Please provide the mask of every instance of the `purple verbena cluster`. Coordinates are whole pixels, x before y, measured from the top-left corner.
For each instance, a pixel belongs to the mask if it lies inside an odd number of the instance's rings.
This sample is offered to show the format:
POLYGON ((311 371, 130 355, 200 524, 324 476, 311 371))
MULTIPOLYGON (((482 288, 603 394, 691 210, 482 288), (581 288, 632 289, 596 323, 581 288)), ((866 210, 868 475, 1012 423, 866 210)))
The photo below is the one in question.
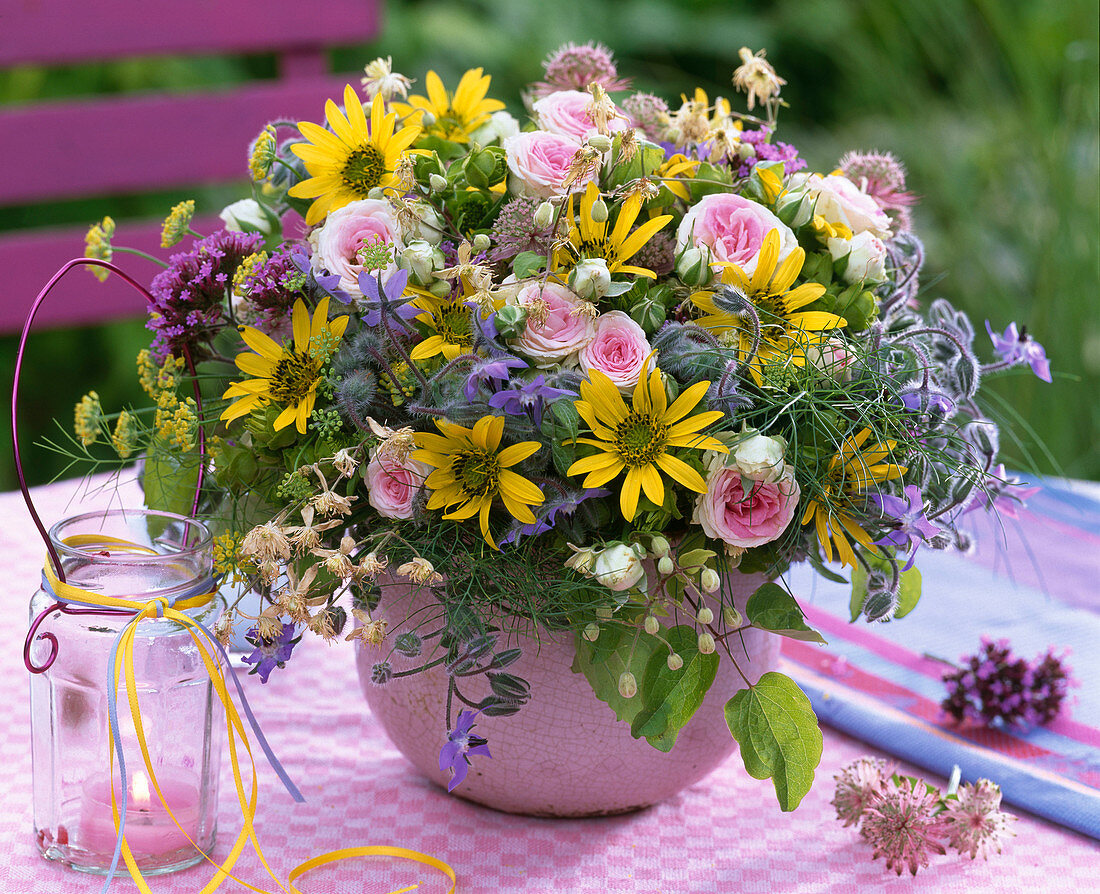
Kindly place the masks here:
POLYGON ((771 133, 766 127, 756 130, 746 130, 741 135, 741 142, 753 146, 756 156, 742 159, 737 172, 738 177, 748 177, 758 161, 780 161, 784 163, 784 174, 789 175, 804 169, 807 163, 799 157, 798 150, 793 146, 782 141, 770 142, 771 133))

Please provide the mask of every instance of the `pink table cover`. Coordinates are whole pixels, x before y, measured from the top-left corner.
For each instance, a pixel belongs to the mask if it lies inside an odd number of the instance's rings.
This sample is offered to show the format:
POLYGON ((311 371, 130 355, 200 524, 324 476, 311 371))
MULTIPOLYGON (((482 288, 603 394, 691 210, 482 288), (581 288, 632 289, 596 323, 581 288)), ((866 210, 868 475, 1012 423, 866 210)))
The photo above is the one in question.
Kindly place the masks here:
MULTIPOLYGON (((512 816, 468 804, 421 779, 393 748, 370 715, 361 696, 349 643, 327 646, 307 636, 286 670, 275 672, 266 686, 247 678, 249 698, 274 749, 308 801, 296 806, 266 766, 261 767, 257 837, 281 882, 296 864, 329 850, 358 845, 397 845, 432 854, 455 868, 460 894, 503 892, 859 892, 881 890, 933 892, 1081 892, 1098 890, 1100 851, 1092 840, 1022 813, 1004 853, 988 862, 939 857, 916 877, 889 874, 852 829, 842 828, 830 806, 834 775, 845 763, 875 750, 827 728, 816 785, 795 813, 780 812, 770 782, 748 778, 737 754, 705 780, 668 802, 630 816, 586 820, 547 820, 512 816)), ((0 559, 9 585, 0 673, 9 714, 0 728, 0 798, 5 806, 0 823, 0 845, 8 857, 0 867, 0 890, 30 894, 100 891, 103 879, 75 874, 39 858, 31 836, 31 776, 26 672, 20 655, 27 622, 25 605, 36 585, 45 550, 18 493, 0 494, 0 559)), ((314 871, 296 883, 303 894, 380 894, 419 882, 418 894, 442 894, 451 884, 434 870, 387 858, 365 858, 314 871)), ((127 506, 141 505, 132 481, 110 486, 99 476, 93 493, 76 481, 35 489, 34 500, 47 524, 73 513, 120 500, 127 506)), ((212 873, 202 866, 149 881, 156 894, 198 893, 212 873)), ((217 857, 225 853, 239 826, 228 770, 224 769, 217 857)), ((280 890, 252 859, 241 859, 238 875, 265 891, 280 890)), ((137 889, 124 873, 110 890, 126 893, 137 889)), ((219 891, 246 891, 230 879, 219 891)))

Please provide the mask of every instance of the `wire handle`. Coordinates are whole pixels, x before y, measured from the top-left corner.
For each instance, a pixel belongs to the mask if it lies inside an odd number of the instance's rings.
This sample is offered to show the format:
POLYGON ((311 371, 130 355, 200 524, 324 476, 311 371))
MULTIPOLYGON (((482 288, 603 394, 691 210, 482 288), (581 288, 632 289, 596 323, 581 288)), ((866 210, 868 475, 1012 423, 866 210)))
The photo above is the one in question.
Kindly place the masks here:
MULTIPOLYGON (((64 569, 47 531, 33 503, 25 478, 19 444, 17 415, 18 407, 18 391, 26 343, 35 317, 41 305, 58 282, 72 269, 78 266, 96 266, 114 273, 144 296, 150 306, 156 301, 147 289, 121 269, 113 264, 98 259, 81 257, 70 260, 60 268, 38 294, 30 309, 21 334, 16 356, 12 389, 11 412, 11 425, 14 460, 19 487, 31 516, 46 546, 51 561, 60 581, 66 581, 64 569)), ((205 433, 201 423, 198 429, 199 464, 195 491, 190 515, 194 516, 197 511, 204 479, 205 433)), ((189 346, 183 345, 183 353, 187 369, 192 378, 194 396, 200 421, 202 417, 202 398, 189 346)))

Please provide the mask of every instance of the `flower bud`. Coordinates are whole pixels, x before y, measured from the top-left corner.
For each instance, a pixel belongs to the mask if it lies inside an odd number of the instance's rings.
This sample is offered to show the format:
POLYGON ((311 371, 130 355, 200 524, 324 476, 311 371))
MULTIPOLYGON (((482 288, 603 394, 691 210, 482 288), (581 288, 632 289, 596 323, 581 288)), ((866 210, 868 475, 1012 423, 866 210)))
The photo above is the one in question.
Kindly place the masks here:
POLYGON ((425 202, 411 202, 406 205, 413 219, 409 221, 402 217, 400 224, 403 238, 408 242, 415 240, 423 240, 434 246, 439 246, 443 239, 444 221, 437 211, 429 204, 425 202))
POLYGON ((423 287, 427 286, 433 278, 434 270, 442 268, 445 262, 442 252, 424 240, 415 240, 405 247, 398 256, 397 263, 400 268, 408 270, 411 278, 416 285, 423 287))
POLYGON ((704 287, 710 282, 713 276, 713 272, 710 266, 710 254, 708 250, 695 247, 689 247, 682 252, 676 263, 676 274, 684 284, 693 287, 704 287))
POLYGON ((376 200, 381 200, 385 198, 385 191, 380 187, 375 186, 368 191, 368 198, 376 200))
POLYGON ((547 230, 552 224, 556 213, 553 205, 549 201, 544 201, 537 206, 534 215, 533 220, 535 227, 539 230, 547 230))
POLYGON ((485 252, 490 248, 491 244, 490 237, 486 234, 480 233, 475 235, 472 241, 473 250, 478 253, 485 252))
POLYGON ((439 298, 447 298, 450 294, 452 290, 452 286, 449 281, 436 279, 428 286, 428 291, 435 296, 439 298))
POLYGON ((227 206, 220 212, 219 217, 224 221, 226 230, 233 232, 242 232, 259 233, 265 236, 271 235, 278 220, 274 215, 267 213, 259 203, 252 199, 242 199, 227 206))
POLYGON ((732 629, 736 629, 742 626, 743 618, 739 611, 732 605, 724 605, 722 608, 723 619, 726 626, 732 629))
POLYGON ((598 639, 600 632, 600 628, 598 624, 594 623, 588 623, 583 630, 583 637, 590 642, 594 642, 598 639))
POLYGON ((441 192, 447 188, 448 182, 446 178, 433 172, 429 177, 429 185, 432 191, 437 193, 441 192))
POLYGON ((593 202, 590 212, 591 219, 596 223, 603 223, 607 221, 608 217, 608 209, 606 204, 603 199, 598 199, 593 202))
POLYGON ((419 123, 424 130, 431 128, 437 121, 436 116, 431 112, 426 110, 420 115, 419 123))
POLYGON ((668 657, 666 662, 669 669, 675 671, 683 667, 683 660, 680 654, 673 652, 668 657))
POLYGON ((747 142, 739 142, 737 149, 737 155, 743 160, 755 157, 757 153, 754 145, 747 142))
POLYGON ((601 153, 606 153, 612 148, 613 142, 610 137, 602 134, 593 134, 586 140, 592 148, 601 153))
POLYGON ((716 647, 714 637, 709 633, 701 633, 698 638, 698 649, 701 654, 710 654, 714 653, 716 647))
POLYGON ((660 629, 660 622, 654 615, 650 615, 645 618, 644 625, 645 632, 651 635, 656 635, 660 629))
POLYGON ((618 685, 618 690, 620 695, 624 698, 629 699, 634 697, 637 693, 637 683, 634 675, 629 672, 625 672, 619 676, 618 685))
POLYGON ((641 561, 644 556, 644 549, 638 544, 631 546, 617 542, 598 552, 592 564, 591 573, 593 577, 607 588, 617 592, 629 589, 644 578, 645 571, 641 561))
POLYGON ((613 612, 611 608, 606 606, 600 606, 596 608, 595 613, 597 617, 602 620, 611 620, 613 616, 613 612))
POLYGON ((706 568, 701 572, 700 584, 705 593, 712 593, 718 590, 721 585, 721 578, 714 569, 706 568))
MULTIPOLYGON (((528 315, 527 309, 521 305, 504 305, 496 314, 494 321, 498 333, 502 338, 509 339, 520 337, 526 330, 528 315)), ((577 570, 582 572, 588 570, 577 567, 577 570)))
POLYGON ((668 540, 664 537, 660 535, 655 535, 651 538, 650 551, 654 557, 659 558, 668 556, 670 552, 670 545, 668 540))
POLYGON ((569 288, 582 299, 591 300, 601 298, 607 294, 611 285, 611 276, 605 259, 584 259, 571 271, 568 281, 569 288))
POLYGON ((657 567, 658 572, 663 576, 667 576, 673 573, 674 567, 673 560, 667 555, 662 557, 658 560, 657 567))
POLYGON ((714 621, 714 612, 708 607, 704 606, 699 609, 696 616, 697 621, 701 624, 708 625, 714 621))

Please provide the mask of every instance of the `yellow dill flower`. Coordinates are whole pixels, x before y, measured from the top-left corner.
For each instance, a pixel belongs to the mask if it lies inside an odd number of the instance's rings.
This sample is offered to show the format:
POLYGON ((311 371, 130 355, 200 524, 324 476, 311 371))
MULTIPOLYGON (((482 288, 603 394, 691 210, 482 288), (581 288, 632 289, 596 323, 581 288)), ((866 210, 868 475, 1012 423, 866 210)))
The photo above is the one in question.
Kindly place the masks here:
POLYGON ((645 222, 631 233, 631 229, 641 211, 642 199, 641 194, 634 194, 621 203, 613 229, 608 233, 608 219, 598 222, 593 219, 593 207, 599 196, 599 189, 590 181, 581 200, 579 222, 574 222, 573 198, 570 194, 566 217, 570 222, 568 242, 555 259, 559 266, 566 264, 573 258, 577 260, 604 258, 611 274, 621 273, 656 279, 656 274, 648 269, 626 264, 654 235, 672 220, 672 215, 660 215, 645 222))
POLYGON ((346 85, 344 95, 345 113, 330 99, 326 104, 326 118, 331 130, 307 121, 299 122, 299 130, 308 142, 293 144, 290 149, 303 161, 310 177, 288 189, 289 196, 314 199, 306 215, 307 225, 319 223, 327 214, 357 200, 367 198, 372 188, 388 188, 393 184, 395 167, 403 152, 420 134, 420 125, 406 126, 395 132, 396 113, 386 113, 383 98, 379 95, 372 101, 369 125, 360 100, 351 85, 346 85))
POLYGON ((91 390, 75 405, 74 418, 74 431, 81 444, 86 447, 95 443, 99 436, 101 423, 103 419, 102 407, 97 392, 91 390))
POLYGON ((111 444, 120 458, 127 459, 132 455, 137 443, 137 426, 133 415, 126 410, 121 410, 111 437, 111 444))
POLYGON ((243 340, 254 353, 243 352, 236 357, 236 364, 241 371, 253 378, 231 384, 222 396, 236 399, 220 416, 223 421, 230 422, 272 402, 285 407, 272 425, 277 432, 294 422, 299 433, 304 434, 316 399, 316 389, 321 380, 323 370, 347 328, 349 317, 345 315, 329 321, 327 317, 329 301, 327 295, 318 304, 311 321, 308 310, 301 299, 296 300, 292 314, 293 343, 281 345, 256 328, 246 326, 238 327, 243 340))
POLYGON ((270 172, 275 160, 277 147, 275 130, 272 125, 267 125, 257 137, 251 149, 248 164, 250 175, 253 181, 260 181, 267 177, 270 172))
MULTIPOLYGON (((834 314, 799 310, 820 298, 826 289, 822 284, 810 282, 792 289, 805 261, 805 251, 797 246, 779 265, 779 234, 773 228, 763 241, 755 271, 750 279, 737 265, 729 264, 724 270, 720 281, 738 290, 752 303, 759 317, 761 333, 760 341, 749 369, 758 385, 762 382, 761 370, 767 364, 804 366, 806 349, 815 341, 811 333, 846 326, 846 320, 834 314)), ((698 291, 691 296, 692 303, 706 314, 696 323, 719 334, 729 333, 735 338, 741 360, 750 355, 753 345, 753 329, 741 316, 717 306, 713 291, 698 291)))
POLYGON ((491 76, 483 75, 483 68, 466 70, 452 96, 445 88, 442 81, 434 71, 428 71, 425 81, 428 97, 414 94, 408 97, 408 103, 395 102, 392 107, 403 116, 417 116, 423 119, 427 113, 430 124, 424 124, 425 134, 460 143, 468 142, 470 135, 489 120, 492 113, 504 109, 506 104, 498 100, 485 98, 491 82, 491 76))
POLYGON ((182 402, 175 400, 170 401, 166 399, 163 407, 157 409, 155 421, 156 434, 160 440, 183 451, 190 451, 194 446, 195 434, 198 426, 197 407, 193 398, 188 398, 182 402))
MULTIPOLYGON (((105 216, 100 223, 93 225, 88 231, 85 237, 85 248, 84 257, 110 262, 113 256, 113 248, 111 241, 116 229, 116 224, 110 216, 105 216)), ((88 265, 94 276, 102 282, 110 275, 108 271, 96 266, 88 265)))
POLYGON ((814 520, 817 536, 828 561, 832 561, 834 542, 839 559, 845 565, 855 566, 856 560, 847 536, 868 548, 873 546, 871 538, 853 518, 849 511, 852 505, 852 497, 875 484, 900 477, 907 471, 907 467, 883 461, 895 448, 896 442, 889 440, 863 447, 870 435, 870 428, 864 428, 855 435, 844 440, 839 451, 831 458, 821 485, 823 493, 809 500, 801 520, 803 526, 814 520))
POLYGON ((175 205, 165 220, 162 228, 161 247, 166 248, 174 246, 181 241, 188 232, 195 210, 195 200, 186 200, 175 205))
POLYGON ((155 396, 155 387, 159 368, 152 359, 149 349, 141 349, 136 358, 136 363, 140 385, 145 392, 151 397, 155 396))
POLYGON ((265 251, 260 251, 249 255, 242 260, 233 276, 232 287, 233 292, 240 295, 245 293, 244 285, 247 279, 253 276, 268 260, 270 255, 265 251))
POLYGON ((728 453, 728 448, 715 438, 699 434, 700 430, 722 418, 722 411, 707 411, 688 417, 709 388, 710 381, 699 382, 685 389, 670 406, 667 402, 667 394, 659 369, 655 368, 648 377, 642 376, 634 389, 631 407, 627 406, 614 383, 597 369, 589 371, 589 380, 580 383, 580 399, 573 404, 593 434, 593 438, 578 438, 576 442, 596 447, 599 452, 575 461, 567 471, 568 475, 587 475, 581 485, 585 488, 601 487, 625 471, 620 497, 620 507, 626 521, 633 521, 641 491, 658 507, 664 503, 665 488, 661 472, 693 491, 705 494, 707 485, 699 472, 668 451, 678 448, 728 453))
POLYGON ((255 578, 259 572, 257 565, 240 552, 244 534, 238 531, 228 531, 213 537, 213 558, 214 572, 223 583, 240 583, 255 578))
POLYGON ((441 420, 435 420, 441 434, 418 432, 413 437, 419 449, 412 452, 411 457, 436 468, 424 482, 433 492, 427 504, 429 510, 444 509, 444 520, 464 520, 478 514, 482 536, 493 549, 498 549, 489 531, 488 518, 491 507, 498 497, 512 516, 523 523, 534 524, 536 520, 529 506, 543 503, 544 497, 538 486, 509 468, 539 451, 541 443, 533 441, 522 442, 499 449, 504 423, 503 417, 484 416, 470 429, 441 420))

